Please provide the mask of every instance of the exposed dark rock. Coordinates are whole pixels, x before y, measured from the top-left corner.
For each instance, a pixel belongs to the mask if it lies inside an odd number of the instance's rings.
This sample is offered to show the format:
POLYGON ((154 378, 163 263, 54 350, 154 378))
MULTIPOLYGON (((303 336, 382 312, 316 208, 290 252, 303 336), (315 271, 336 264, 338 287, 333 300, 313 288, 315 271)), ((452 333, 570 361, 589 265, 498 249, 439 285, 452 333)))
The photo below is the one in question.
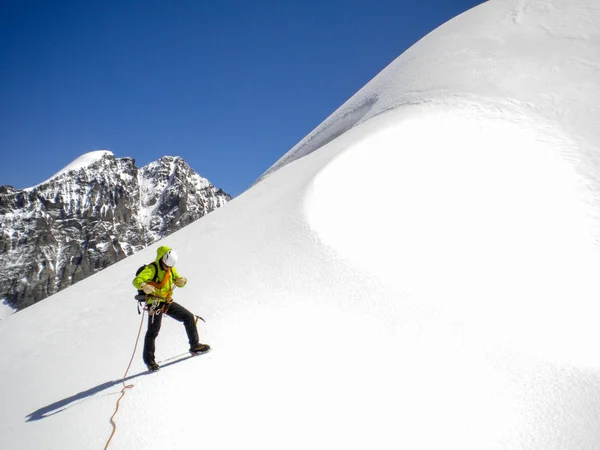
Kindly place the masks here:
POLYGON ((65 172, 33 188, 19 190, 9 186, 0 186, 0 298, 6 298, 12 307, 19 309, 29 306, 101 270, 200 218, 229 201, 231 197, 194 172, 180 157, 164 157, 138 170, 132 158, 116 158, 109 151, 99 159, 85 167, 65 172))

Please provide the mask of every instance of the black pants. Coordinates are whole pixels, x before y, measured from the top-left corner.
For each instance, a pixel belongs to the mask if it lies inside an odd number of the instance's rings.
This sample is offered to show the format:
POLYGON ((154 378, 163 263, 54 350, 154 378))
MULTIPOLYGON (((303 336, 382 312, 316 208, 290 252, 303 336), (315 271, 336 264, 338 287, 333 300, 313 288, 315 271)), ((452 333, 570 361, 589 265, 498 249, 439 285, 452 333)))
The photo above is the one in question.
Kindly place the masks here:
MULTIPOLYGON (((168 306, 167 315, 184 324, 189 341, 190 347, 194 346, 199 343, 199 338, 195 322, 195 317, 192 313, 182 306, 175 302, 173 302, 168 306)), ((143 359, 145 363, 155 362, 155 341, 160 331, 162 319, 164 312, 157 315, 149 316, 148 321, 148 328, 145 337, 143 355, 143 359)))

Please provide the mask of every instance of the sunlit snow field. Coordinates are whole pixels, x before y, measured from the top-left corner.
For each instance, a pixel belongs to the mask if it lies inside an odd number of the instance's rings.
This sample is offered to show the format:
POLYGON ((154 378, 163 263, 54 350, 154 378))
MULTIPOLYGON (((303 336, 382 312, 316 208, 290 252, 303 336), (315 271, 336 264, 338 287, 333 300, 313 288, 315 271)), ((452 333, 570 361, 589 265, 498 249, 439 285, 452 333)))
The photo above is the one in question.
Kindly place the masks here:
POLYGON ((600 282, 598 152, 599 148, 600 10, 594 0, 492 0, 450 21, 409 49, 265 173, 258 183, 230 203, 153 246, 45 300, 0 322, 0 341, 7 343, 0 353, 0 449, 75 450, 104 447, 112 430, 110 421, 142 317, 137 315, 131 282, 137 266, 153 260, 158 245, 169 245, 179 252, 178 271, 190 281, 174 293, 176 300, 207 320, 199 323, 200 339, 214 347, 210 353, 189 360, 184 327, 167 318, 156 344, 160 372, 148 376, 138 351, 126 382, 134 384, 121 402, 111 449, 345 448, 495 450, 598 450, 600 446, 600 282))

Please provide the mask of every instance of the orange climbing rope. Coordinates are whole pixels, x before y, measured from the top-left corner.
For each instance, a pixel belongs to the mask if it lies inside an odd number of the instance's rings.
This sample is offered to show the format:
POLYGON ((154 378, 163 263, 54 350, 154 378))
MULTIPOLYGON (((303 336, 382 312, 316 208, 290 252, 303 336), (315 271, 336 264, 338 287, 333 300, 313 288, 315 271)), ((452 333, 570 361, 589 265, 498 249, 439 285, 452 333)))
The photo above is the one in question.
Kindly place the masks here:
POLYGON ((114 422, 114 418, 118 412, 120 400, 124 397, 126 390, 131 388, 135 385, 132 384, 128 385, 124 384, 135 355, 141 333, 144 318, 144 314, 142 312, 142 316, 133 352, 130 360, 122 380, 123 387, 120 394, 119 398, 117 400, 115 410, 113 414, 110 419, 113 428, 112 432, 105 445, 104 450, 107 449, 116 431, 116 423, 114 422))
MULTIPOLYGON (((143 324, 144 316, 142 312, 142 315, 138 332, 134 348, 132 355, 122 380, 123 387, 116 403, 115 410, 110 419, 113 429, 105 445, 104 450, 107 449, 116 431, 116 424, 114 420, 119 408, 120 401, 124 396, 127 389, 133 388, 133 384, 128 385, 124 384, 135 355, 139 341, 143 324)), ((150 281, 147 283, 152 285, 156 288, 161 289, 166 283, 171 274, 171 269, 168 268, 161 283, 157 283, 150 281)), ((166 300, 170 300, 173 291, 175 287, 174 285, 172 290, 168 293, 166 300)), ((148 305, 142 310, 145 312, 148 305)))
MULTIPOLYGON (((147 281, 147 285, 148 284, 154 287, 159 290, 163 288, 168 280, 172 277, 171 272, 171 268, 168 268, 165 273, 164 277, 160 283, 151 281, 147 281)), ((166 300, 170 300, 171 298, 173 288, 172 290, 168 292, 167 296, 165 298, 166 300)), ((174 288, 174 286, 171 287, 174 288)))

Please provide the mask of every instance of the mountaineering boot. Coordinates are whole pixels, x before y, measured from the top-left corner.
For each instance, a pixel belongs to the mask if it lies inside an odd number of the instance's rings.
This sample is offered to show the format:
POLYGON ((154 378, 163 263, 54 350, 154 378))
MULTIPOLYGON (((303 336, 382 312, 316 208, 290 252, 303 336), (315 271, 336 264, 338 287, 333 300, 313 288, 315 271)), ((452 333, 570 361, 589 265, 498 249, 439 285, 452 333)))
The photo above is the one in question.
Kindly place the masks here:
POLYGON ((192 355, 194 355, 207 352, 210 350, 210 346, 206 344, 203 344, 199 343, 192 346, 191 346, 189 350, 192 355))
POLYGON ((160 367, 156 362, 151 362, 147 364, 147 367, 149 371, 154 372, 158 371, 160 367))

